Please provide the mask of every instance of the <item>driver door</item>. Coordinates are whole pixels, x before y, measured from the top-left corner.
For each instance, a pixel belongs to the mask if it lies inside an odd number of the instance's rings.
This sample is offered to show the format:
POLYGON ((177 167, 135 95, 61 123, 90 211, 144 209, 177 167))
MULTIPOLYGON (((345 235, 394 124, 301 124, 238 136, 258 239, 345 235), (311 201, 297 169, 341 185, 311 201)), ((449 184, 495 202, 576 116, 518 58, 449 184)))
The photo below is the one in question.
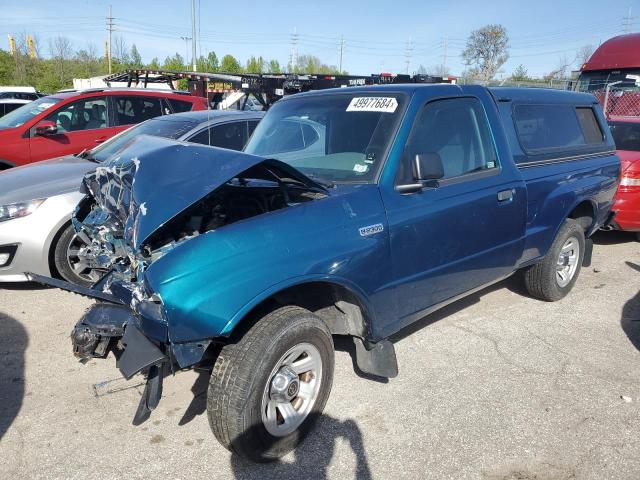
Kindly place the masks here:
POLYGON ((85 149, 91 149, 111 137, 115 133, 111 133, 106 96, 96 96, 65 104, 47 116, 45 120, 54 122, 58 129, 56 134, 44 136, 35 136, 35 126, 30 130, 30 156, 32 162, 72 154, 78 153, 85 149))

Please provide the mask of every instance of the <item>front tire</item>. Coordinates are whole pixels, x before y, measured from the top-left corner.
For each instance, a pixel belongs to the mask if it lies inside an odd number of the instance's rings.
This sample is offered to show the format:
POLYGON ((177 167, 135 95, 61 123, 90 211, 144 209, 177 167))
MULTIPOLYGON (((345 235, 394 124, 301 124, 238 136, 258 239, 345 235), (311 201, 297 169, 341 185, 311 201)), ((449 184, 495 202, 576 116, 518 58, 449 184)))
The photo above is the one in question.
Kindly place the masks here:
POLYGON ((224 346, 215 363, 208 388, 207 411, 211 429, 220 443, 235 454, 257 462, 271 461, 281 457, 298 446, 313 427, 322 412, 330 393, 333 378, 334 350, 331 334, 322 320, 307 310, 294 306, 285 306, 265 315, 237 343, 224 346))
POLYGON ((584 231, 580 224, 572 219, 566 219, 559 231, 548 253, 542 261, 528 268, 525 272, 525 285, 530 295, 549 302, 557 301, 565 297, 572 289, 579 275, 585 252, 585 242, 584 231))

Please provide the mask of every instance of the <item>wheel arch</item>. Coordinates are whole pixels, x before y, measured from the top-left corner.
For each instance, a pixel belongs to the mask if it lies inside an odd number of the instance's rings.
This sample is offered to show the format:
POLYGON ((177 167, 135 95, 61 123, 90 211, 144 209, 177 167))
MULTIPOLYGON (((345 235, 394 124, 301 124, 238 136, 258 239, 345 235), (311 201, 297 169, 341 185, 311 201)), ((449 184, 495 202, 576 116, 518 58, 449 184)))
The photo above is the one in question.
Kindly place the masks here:
POLYGON ((277 285, 267 290, 243 307, 227 324, 221 333, 232 338, 240 337, 263 316, 271 311, 284 305, 295 305, 308 309, 324 320, 333 335, 348 335, 365 339, 370 338, 375 313, 366 296, 359 288, 347 280, 319 276, 292 280, 277 285))
POLYGON ((592 231, 595 221, 597 208, 592 199, 584 199, 577 202, 570 211, 566 218, 574 219, 582 226, 585 232, 585 236, 588 236, 592 231))
POLYGON ((53 229, 52 230, 52 234, 47 240, 48 244, 47 249, 47 259, 51 275, 56 278, 62 278, 55 264, 55 250, 58 242, 63 233, 72 223, 70 217, 69 219, 64 220, 53 229))

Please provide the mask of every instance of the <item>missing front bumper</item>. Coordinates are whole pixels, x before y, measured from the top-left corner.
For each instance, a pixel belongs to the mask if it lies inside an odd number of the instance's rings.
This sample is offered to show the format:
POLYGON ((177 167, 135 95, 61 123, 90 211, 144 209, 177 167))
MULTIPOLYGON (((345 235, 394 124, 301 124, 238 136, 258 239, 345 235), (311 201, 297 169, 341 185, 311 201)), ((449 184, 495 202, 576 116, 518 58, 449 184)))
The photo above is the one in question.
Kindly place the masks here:
POLYGON ((162 383, 167 370, 168 358, 159 346, 150 340, 136 327, 134 315, 128 307, 109 303, 97 303, 89 309, 76 325, 71 335, 74 355, 85 361, 91 358, 105 357, 112 349, 117 359, 117 366, 123 376, 128 380, 138 373, 146 374, 146 385, 133 421, 134 425, 139 425, 149 418, 151 412, 159 403, 162 393, 162 383))

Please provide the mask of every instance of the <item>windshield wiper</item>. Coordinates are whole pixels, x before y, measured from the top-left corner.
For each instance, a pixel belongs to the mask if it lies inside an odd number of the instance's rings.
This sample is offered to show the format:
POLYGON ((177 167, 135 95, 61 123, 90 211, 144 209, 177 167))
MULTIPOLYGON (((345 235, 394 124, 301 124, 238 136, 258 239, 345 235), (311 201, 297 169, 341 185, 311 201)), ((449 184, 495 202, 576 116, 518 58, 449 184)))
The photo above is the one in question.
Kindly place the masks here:
POLYGON ((326 188, 333 188, 337 185, 334 182, 327 180, 317 176, 317 175, 306 173, 305 175, 313 180, 313 181, 326 188))

